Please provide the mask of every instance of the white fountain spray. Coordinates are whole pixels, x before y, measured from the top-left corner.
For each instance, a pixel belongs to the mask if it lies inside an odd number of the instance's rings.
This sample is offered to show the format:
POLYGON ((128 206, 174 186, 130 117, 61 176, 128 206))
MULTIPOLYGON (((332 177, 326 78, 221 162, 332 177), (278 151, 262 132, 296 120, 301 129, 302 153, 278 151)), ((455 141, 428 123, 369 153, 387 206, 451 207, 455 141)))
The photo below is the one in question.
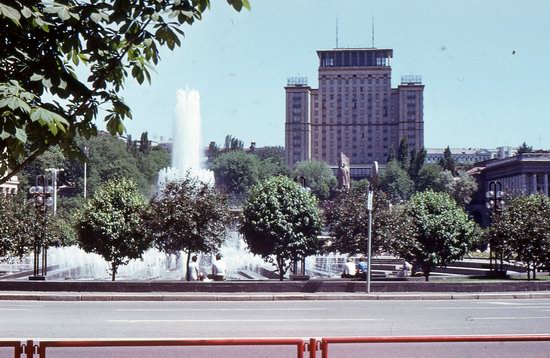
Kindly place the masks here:
POLYGON ((200 96, 197 90, 183 90, 179 89, 176 93, 175 122, 174 120, 174 138, 172 150, 172 156, 171 167, 162 169, 159 173, 158 188, 160 191, 167 181, 175 180, 184 178, 188 174, 197 178, 205 183, 214 184, 214 178, 213 172, 203 168, 204 157, 203 152, 203 147, 201 143, 201 129, 200 96))
MULTIPOLYGON (((214 176, 212 171, 203 168, 204 158, 201 142, 201 129, 200 96, 196 90, 177 90, 176 99, 174 130, 171 167, 162 169, 159 173, 158 185, 157 190, 161 190, 167 181, 182 179, 189 175, 197 178, 205 183, 214 184, 214 176)), ((76 247, 64 247, 50 250, 49 261, 52 265, 59 265, 58 275, 54 278, 76 279, 109 279, 108 269, 109 265, 99 255, 89 254, 76 247)), ((184 270, 181 259, 177 267, 173 266, 167 269, 165 255, 155 249, 150 249, 143 256, 143 260, 132 260, 128 265, 120 266, 117 275, 117 279, 141 280, 146 279, 183 279, 184 270)), ((242 278, 239 272, 249 271, 248 277, 265 265, 269 269, 271 265, 266 265, 260 257, 250 254, 242 238, 234 231, 227 231, 227 243, 219 249, 227 264, 229 278, 242 278)), ((203 260, 205 265, 201 270, 210 273, 210 255, 205 255, 203 260)))

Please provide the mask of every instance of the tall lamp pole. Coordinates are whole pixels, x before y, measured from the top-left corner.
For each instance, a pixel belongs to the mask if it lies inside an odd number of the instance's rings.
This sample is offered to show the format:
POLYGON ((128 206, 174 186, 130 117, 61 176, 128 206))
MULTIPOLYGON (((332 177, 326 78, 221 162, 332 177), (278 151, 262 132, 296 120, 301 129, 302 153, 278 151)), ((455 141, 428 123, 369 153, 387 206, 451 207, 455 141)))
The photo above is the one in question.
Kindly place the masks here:
POLYGON ((89 153, 89 149, 86 145, 84 148, 84 152, 86 156, 84 163, 84 185, 83 196, 86 200, 87 194, 87 162, 89 153))
MULTIPOLYGON (((299 176, 295 178, 295 182, 297 182, 300 186, 302 191, 305 192, 310 192, 311 188, 307 187, 307 179, 303 176, 299 176)), ((305 256, 303 256, 300 261, 301 265, 300 270, 300 275, 302 276, 302 280, 306 275, 305 266, 305 256)), ((295 276, 298 274, 298 262, 296 257, 292 265, 292 271, 295 276)))
MULTIPOLYGON (((487 209, 492 211, 494 219, 496 217, 504 207, 504 193, 502 190, 502 184, 498 181, 490 181, 489 184, 489 191, 486 192, 486 198, 487 200, 486 205, 487 209)), ((497 245, 493 245, 499 247, 497 249, 495 246, 495 271, 497 271, 497 260, 500 255, 501 266, 500 269, 502 270, 503 261, 501 248, 497 245)), ((490 246, 490 265, 492 269, 493 244, 490 246)))
POLYGON ((35 206, 42 208, 44 216, 44 230, 41 232, 42 242, 39 241, 37 237, 35 237, 33 261, 33 276, 29 276, 29 280, 44 280, 47 273, 47 246, 44 242, 46 238, 47 212, 47 207, 53 205, 53 200, 51 196, 53 192, 53 187, 49 185, 47 175, 37 175, 35 179, 35 186, 31 186, 29 192, 33 197, 35 206), (41 249, 42 251, 42 275, 40 275, 40 259, 41 249))
POLYGON ((46 169, 46 171, 52 173, 52 177, 53 197, 53 215, 55 216, 57 212, 57 197, 58 187, 57 183, 58 173, 64 171, 64 169, 50 168, 46 169))
POLYGON ((367 272, 366 276, 367 288, 367 293, 371 292, 371 263, 372 233, 372 221, 373 199, 374 194, 373 191, 373 186, 377 184, 378 178, 378 162, 374 161, 369 184, 369 189, 367 199, 368 221, 368 231, 367 254, 367 272))

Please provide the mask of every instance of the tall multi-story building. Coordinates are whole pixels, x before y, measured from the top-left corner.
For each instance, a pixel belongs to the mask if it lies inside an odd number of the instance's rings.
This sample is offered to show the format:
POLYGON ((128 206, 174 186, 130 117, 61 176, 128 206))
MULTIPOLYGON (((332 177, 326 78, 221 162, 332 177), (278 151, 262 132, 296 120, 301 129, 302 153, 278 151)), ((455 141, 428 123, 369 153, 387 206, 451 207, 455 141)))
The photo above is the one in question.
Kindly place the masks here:
POLYGON ((325 161, 333 168, 337 168, 339 153, 343 153, 351 159, 351 176, 357 178, 367 176, 374 161, 385 164, 392 148, 397 151, 401 139, 406 138, 410 149, 414 148, 419 149, 423 148, 423 86, 420 76, 403 76, 397 88, 392 88, 390 60, 393 56, 393 49, 362 48, 337 49, 317 51, 319 59, 318 81, 319 89, 308 87, 306 78, 290 78, 286 87, 286 107, 285 144, 287 164, 292 167, 298 162, 312 159, 325 161))

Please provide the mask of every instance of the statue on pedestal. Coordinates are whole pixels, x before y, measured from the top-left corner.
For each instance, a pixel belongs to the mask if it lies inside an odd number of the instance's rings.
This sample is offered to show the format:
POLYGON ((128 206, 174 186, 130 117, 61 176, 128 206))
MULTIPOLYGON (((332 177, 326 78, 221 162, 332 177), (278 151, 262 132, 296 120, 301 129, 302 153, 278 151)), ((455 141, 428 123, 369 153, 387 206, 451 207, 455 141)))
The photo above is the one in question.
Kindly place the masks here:
POLYGON ((348 190, 350 189, 350 158, 345 155, 342 151, 339 156, 338 171, 337 180, 338 178, 338 188, 348 190))

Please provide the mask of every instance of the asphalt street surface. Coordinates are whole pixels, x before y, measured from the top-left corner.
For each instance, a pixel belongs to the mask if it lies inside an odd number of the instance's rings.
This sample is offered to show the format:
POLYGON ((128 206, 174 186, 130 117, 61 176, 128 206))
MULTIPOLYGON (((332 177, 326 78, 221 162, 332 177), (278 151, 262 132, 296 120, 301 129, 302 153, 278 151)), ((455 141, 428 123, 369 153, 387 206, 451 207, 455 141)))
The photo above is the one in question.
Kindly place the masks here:
MULTIPOLYGON (((369 301, 299 301, 245 302, 64 302, 26 301, 0 301, 0 337, 4 339, 36 340, 57 339, 181 339, 279 337, 307 338, 314 337, 373 336, 466 335, 550 334, 550 299, 526 299, 502 300, 369 301)), ((370 352, 377 357, 469 357, 482 355, 486 357, 550 357, 550 343, 454 343, 450 344, 375 344, 333 345, 330 349, 330 357, 368 357, 370 352)), ((172 357, 296 357, 296 347, 251 347, 176 348, 170 347, 161 349, 97 348, 88 349, 81 357, 150 357, 155 356, 172 357)), ((75 357, 75 348, 49 350, 48 357, 75 357)), ((8 350, 1 348, 0 357, 11 357, 8 350)))

